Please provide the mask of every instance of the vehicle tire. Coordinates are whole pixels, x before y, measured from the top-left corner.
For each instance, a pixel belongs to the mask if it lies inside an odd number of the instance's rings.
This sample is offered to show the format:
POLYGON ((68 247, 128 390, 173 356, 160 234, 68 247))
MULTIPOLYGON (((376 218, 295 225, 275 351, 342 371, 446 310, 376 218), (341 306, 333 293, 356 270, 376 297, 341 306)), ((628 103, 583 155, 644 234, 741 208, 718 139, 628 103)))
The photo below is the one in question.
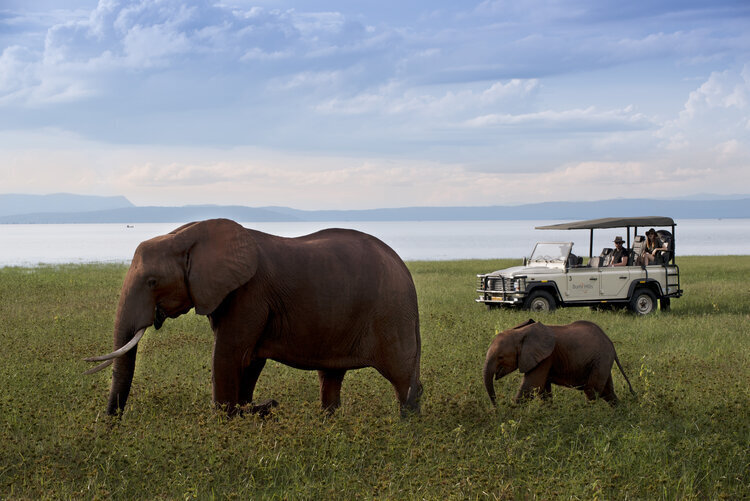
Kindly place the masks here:
POLYGON ((629 309, 635 314, 643 316, 651 313, 656 309, 657 303, 655 294, 649 289, 644 288, 640 288, 635 290, 630 302, 629 309))
POLYGON ((535 291, 530 294, 524 303, 524 307, 528 310, 535 312, 553 312, 556 308, 556 303, 552 295, 545 291, 535 291))

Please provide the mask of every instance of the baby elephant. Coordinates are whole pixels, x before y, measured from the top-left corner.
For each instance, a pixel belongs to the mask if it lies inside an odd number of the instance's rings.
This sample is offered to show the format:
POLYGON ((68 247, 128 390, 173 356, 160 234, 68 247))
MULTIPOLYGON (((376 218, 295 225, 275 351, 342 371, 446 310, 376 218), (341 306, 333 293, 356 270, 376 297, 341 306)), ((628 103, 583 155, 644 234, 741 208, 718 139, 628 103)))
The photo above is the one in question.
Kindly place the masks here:
POLYGON ((614 360, 628 383, 631 393, 635 394, 617 356, 612 342, 599 326, 589 321, 577 321, 567 325, 548 326, 531 320, 499 334, 494 338, 487 352, 483 373, 486 390, 494 405, 496 399, 492 377, 498 379, 518 369, 525 375, 515 399, 516 403, 539 392, 542 398, 551 398, 551 383, 582 390, 590 401, 598 396, 614 406, 618 400, 614 391, 611 371, 614 360))

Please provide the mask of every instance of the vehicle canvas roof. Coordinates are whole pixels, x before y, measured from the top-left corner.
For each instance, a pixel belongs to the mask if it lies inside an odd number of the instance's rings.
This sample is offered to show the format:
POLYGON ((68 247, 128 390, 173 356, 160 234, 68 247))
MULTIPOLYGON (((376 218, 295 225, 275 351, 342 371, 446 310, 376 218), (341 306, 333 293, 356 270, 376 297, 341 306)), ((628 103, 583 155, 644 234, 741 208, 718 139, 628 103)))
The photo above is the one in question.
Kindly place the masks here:
POLYGON ((672 218, 660 216, 648 216, 646 217, 612 218, 603 218, 541 226, 534 227, 535 229, 550 230, 596 229, 605 228, 633 227, 656 226, 676 226, 672 218))

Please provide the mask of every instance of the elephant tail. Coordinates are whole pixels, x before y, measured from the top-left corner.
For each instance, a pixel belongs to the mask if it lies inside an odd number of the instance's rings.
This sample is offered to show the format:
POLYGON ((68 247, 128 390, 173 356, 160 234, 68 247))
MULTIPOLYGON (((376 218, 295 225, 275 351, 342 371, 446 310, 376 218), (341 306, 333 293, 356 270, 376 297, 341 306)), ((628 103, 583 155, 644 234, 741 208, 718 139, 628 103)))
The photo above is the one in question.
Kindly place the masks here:
POLYGON ((410 380, 409 389, 407 395, 406 406, 414 412, 418 414, 420 411, 420 399, 423 392, 423 387, 420 378, 421 352, 421 340, 419 320, 418 317, 415 324, 416 344, 416 348, 415 361, 412 374, 410 380))
POLYGON ((625 379, 629 387, 630 391, 633 396, 637 397, 637 395, 633 389, 631 384, 627 376, 624 371, 619 359, 615 353, 614 359, 621 373, 625 379))

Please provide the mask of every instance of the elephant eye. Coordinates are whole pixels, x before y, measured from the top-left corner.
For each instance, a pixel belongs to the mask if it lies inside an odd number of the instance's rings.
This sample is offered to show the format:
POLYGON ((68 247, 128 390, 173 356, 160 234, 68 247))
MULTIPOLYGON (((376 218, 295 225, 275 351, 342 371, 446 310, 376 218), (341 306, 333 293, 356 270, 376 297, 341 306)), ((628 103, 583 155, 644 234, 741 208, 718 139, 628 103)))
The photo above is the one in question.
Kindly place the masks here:
POLYGON ((149 278, 147 281, 147 285, 148 287, 153 289, 156 285, 157 284, 157 280, 154 278, 149 278))

